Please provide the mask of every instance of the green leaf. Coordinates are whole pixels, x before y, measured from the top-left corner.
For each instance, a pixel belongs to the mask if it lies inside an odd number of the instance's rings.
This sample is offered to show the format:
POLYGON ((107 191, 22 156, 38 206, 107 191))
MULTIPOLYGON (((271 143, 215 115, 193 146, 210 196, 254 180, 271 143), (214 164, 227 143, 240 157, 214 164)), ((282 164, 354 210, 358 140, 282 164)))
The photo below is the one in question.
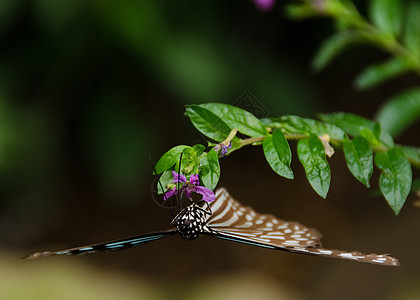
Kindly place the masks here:
POLYGON ((385 62, 369 66, 356 77, 355 83, 356 87, 360 90, 366 90, 374 87, 383 83, 388 80, 396 77, 411 71, 411 67, 407 62, 396 57, 389 60, 385 62))
POLYGON ((329 189, 331 178, 330 169, 327 160, 326 160, 324 147, 320 139, 312 133, 308 139, 303 139, 298 142, 297 152, 298 152, 299 159, 303 166, 308 180, 313 188, 321 197, 326 198, 329 189))
POLYGON ((360 129, 360 133, 359 135, 365 139, 371 145, 375 147, 379 147, 381 144, 379 137, 380 132, 376 131, 376 132, 369 129, 365 127, 361 127, 360 129))
POLYGON ((406 4, 406 15, 405 22, 404 35, 403 39, 404 43, 410 51, 412 51, 414 55, 418 58, 420 57, 420 1, 416 0, 410 1, 406 4))
MULTIPOLYGON (((347 29, 353 30, 355 22, 359 22, 360 14, 357 8, 354 3, 350 0, 327 0, 325 3, 330 13, 335 16, 335 22, 336 22, 335 26, 338 32, 347 29)), ((319 5, 315 5, 317 8, 318 13, 319 11, 319 5)))
POLYGON ((379 137, 381 142, 386 146, 391 148, 392 147, 394 146, 394 141, 392 137, 387 131, 388 130, 382 129, 380 126, 380 133, 379 137))
POLYGON ((407 146, 395 145, 395 148, 401 151, 410 162, 411 164, 417 168, 420 168, 420 148, 412 147, 407 146))
POLYGON ((310 134, 311 130, 310 126, 306 123, 304 119, 300 117, 292 115, 288 115, 275 118, 265 118, 260 120, 266 127, 275 128, 281 129, 285 134, 310 134))
POLYGON ((327 39, 321 46, 317 52, 312 62, 312 67, 317 71, 324 69, 333 59, 350 45, 356 43, 362 42, 366 40, 364 34, 358 31, 342 31, 327 39))
POLYGON ((267 127, 273 127, 272 124, 274 124, 275 121, 273 121, 277 118, 261 118, 260 121, 267 127))
POLYGON ((293 173, 290 167, 292 157, 290 148, 288 143, 282 132, 279 130, 275 130, 272 136, 268 136, 264 139, 263 144, 263 150, 267 161, 273 170, 279 175, 289 179, 294 179, 293 173))
POLYGON ((390 151, 377 153, 375 157, 375 163, 378 168, 382 170, 382 173, 380 177, 380 188, 382 193, 393 210, 396 215, 398 215, 407 198, 411 188, 412 178, 412 172, 410 163, 408 161, 400 151, 396 149, 388 150, 390 151))
POLYGON ((288 17, 297 20, 315 16, 318 14, 315 9, 314 9, 310 6, 303 4, 287 4, 285 8, 286 13, 288 17))
POLYGON ((229 127, 220 117, 216 115, 208 109, 195 105, 186 106, 186 113, 189 118, 196 129, 206 136, 218 142, 221 142, 225 140, 233 128, 229 127))
POLYGON ((344 131, 338 127, 332 124, 324 123, 316 120, 304 118, 292 115, 281 116, 283 117, 273 118, 264 118, 260 120, 266 127, 275 128, 281 129, 283 133, 290 134, 306 134, 313 133, 320 136, 327 134, 331 137, 329 138, 340 140, 344 139, 346 135, 344 131))
POLYGON ((320 114, 320 118, 324 121, 335 125, 339 127, 349 134, 355 136, 359 136, 361 128, 368 128, 373 132, 374 122, 360 116, 354 114, 341 112, 326 114, 320 114))
POLYGON ((325 134, 329 135, 331 139, 341 140, 345 139, 346 135, 346 133, 340 128, 332 124, 326 123, 311 119, 306 119, 305 117, 304 121, 310 126, 311 132, 317 135, 317 136, 321 136, 325 134))
POLYGON ((165 153, 159 160, 154 167, 154 168, 156 172, 154 175, 160 174, 165 171, 169 169, 179 161, 180 154, 182 153, 185 148, 190 147, 185 145, 184 145, 181 145, 174 147, 165 153))
POLYGON ((344 142, 343 147, 344 152, 347 165, 350 171, 354 176, 357 179, 361 182, 367 187, 371 187, 369 181, 373 171, 373 152, 368 142, 364 138, 360 137, 357 137, 352 140, 348 140, 344 142))
POLYGON ((220 177, 220 167, 217 154, 213 148, 207 153, 208 154, 200 159, 200 177, 204 186, 212 190, 214 190, 216 187, 220 177))
POLYGON ((253 115, 247 111, 237 107, 226 104, 218 103, 208 103, 206 104, 201 104, 200 107, 207 109, 212 112, 228 124, 231 129, 235 128, 241 133, 247 135, 251 137, 256 137, 265 136, 269 134, 265 127, 258 118, 253 115))
POLYGON ((158 194, 162 194, 166 192, 167 191, 166 186, 173 181, 173 177, 172 172, 174 170, 167 170, 160 176, 159 181, 157 184, 157 188, 158 194))
POLYGON ((203 145, 201 144, 197 144, 192 147, 195 152, 196 156, 198 157, 203 154, 206 147, 203 145))
MULTIPOLYGON (((199 163, 199 159, 196 152, 192 147, 188 147, 183 150, 181 162, 181 173, 188 177, 188 175, 192 174, 193 173, 197 173, 196 170, 198 169, 199 163)), ((176 170, 180 169, 179 168, 179 162, 176 166, 176 170)))
MULTIPOLYGON (((376 122, 367 119, 360 116, 354 114, 341 112, 336 112, 338 113, 324 114, 320 115, 321 120, 335 125, 339 127, 347 133, 354 136, 361 136, 368 137, 366 129, 370 130, 376 137, 375 132, 377 132, 379 128, 376 122)), ((379 136, 380 140, 385 146, 389 147, 393 147, 394 143, 392 138, 386 130, 380 130, 379 136)))
POLYGON ((382 128, 389 132, 393 137, 397 136, 401 133, 412 124, 419 119, 420 115, 420 88, 416 88, 411 90, 401 93, 393 97, 386 102, 379 110, 377 115, 376 120, 381 124, 382 128))
POLYGON ((403 2, 400 0, 371 0, 369 9, 370 17, 374 25, 375 25, 381 30, 385 33, 393 37, 398 37, 401 31, 403 20, 403 2))

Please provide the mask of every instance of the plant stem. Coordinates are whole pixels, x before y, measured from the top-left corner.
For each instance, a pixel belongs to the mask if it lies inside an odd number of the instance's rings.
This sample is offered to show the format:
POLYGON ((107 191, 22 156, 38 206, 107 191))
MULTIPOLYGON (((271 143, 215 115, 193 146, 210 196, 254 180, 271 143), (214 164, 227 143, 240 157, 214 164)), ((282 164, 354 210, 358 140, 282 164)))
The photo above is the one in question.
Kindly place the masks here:
POLYGON ((286 139, 295 139, 297 140, 307 138, 309 137, 309 134, 286 134, 284 135, 286 139))
POLYGON ((235 128, 233 128, 228 136, 222 143, 223 144, 226 146, 228 146, 233 138, 237 135, 235 134, 239 131, 235 128))
POLYGON ((247 139, 241 140, 240 143, 241 147, 247 145, 252 144, 254 143, 263 141, 265 138, 265 136, 260 136, 262 137, 255 137, 247 139))

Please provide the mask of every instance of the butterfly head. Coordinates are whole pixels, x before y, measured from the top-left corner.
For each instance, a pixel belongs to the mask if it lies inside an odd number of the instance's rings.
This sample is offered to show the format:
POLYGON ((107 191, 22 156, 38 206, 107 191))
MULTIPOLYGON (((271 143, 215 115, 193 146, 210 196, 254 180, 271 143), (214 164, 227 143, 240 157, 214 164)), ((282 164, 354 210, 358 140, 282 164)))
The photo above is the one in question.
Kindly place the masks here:
POLYGON ((189 240, 193 240, 197 238, 205 229, 206 218, 205 217, 206 211, 194 203, 183 209, 172 221, 171 225, 175 226, 177 230, 183 239, 189 240))

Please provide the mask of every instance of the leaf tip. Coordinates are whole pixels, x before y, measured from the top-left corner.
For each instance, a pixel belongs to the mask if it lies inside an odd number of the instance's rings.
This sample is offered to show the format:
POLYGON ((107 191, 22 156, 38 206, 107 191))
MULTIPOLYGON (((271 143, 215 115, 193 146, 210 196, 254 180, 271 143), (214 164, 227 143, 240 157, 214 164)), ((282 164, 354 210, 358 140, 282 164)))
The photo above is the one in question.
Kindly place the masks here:
POLYGON ((294 178, 294 174, 292 170, 290 168, 287 173, 283 174, 283 178, 284 177, 288 179, 293 180, 294 178))
POLYGON ((395 215, 398 216, 401 210, 401 207, 391 207, 395 215))

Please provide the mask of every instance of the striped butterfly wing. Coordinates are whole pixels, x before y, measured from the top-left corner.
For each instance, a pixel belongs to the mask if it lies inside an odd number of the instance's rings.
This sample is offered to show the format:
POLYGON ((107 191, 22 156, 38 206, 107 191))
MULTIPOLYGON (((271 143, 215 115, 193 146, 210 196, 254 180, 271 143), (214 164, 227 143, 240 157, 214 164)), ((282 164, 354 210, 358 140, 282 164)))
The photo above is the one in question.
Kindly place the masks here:
POLYGON ((365 254, 355 251, 351 252, 338 250, 332 250, 324 249, 321 244, 321 234, 315 229, 308 228, 296 222, 287 222, 270 215, 256 213, 252 208, 243 206, 237 201, 231 197, 225 188, 219 188, 216 192, 216 200, 210 204, 212 215, 207 218, 206 224, 211 231, 209 234, 218 238, 234 241, 267 248, 287 251, 297 253, 342 259, 377 264, 393 266, 399 266, 398 260, 385 254, 381 255, 375 254, 365 254))
POLYGON ((122 250, 137 246, 153 241, 168 237, 176 233, 176 230, 169 230, 160 232, 146 234, 138 236, 132 237, 96 244, 61 250, 55 251, 47 251, 37 252, 30 254, 22 258, 31 259, 48 256, 55 255, 79 255, 91 253, 118 250, 122 250))

